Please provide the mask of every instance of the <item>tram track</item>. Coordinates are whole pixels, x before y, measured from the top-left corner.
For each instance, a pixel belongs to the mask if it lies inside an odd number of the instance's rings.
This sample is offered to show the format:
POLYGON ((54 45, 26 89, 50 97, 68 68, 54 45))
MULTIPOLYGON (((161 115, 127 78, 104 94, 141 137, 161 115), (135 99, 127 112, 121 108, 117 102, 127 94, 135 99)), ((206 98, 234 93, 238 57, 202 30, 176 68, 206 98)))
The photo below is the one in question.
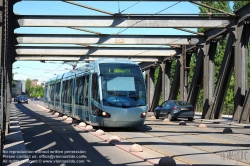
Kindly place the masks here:
MULTIPOLYGON (((146 128, 142 129, 138 128, 129 128, 117 129, 103 128, 103 129, 107 135, 113 135, 117 136, 121 138, 121 140, 125 140, 133 144, 135 143, 140 145, 140 143, 139 139, 134 136, 131 137, 131 134, 126 135, 126 133, 137 133, 144 134, 145 136, 146 137, 157 138, 162 140, 162 142, 168 142, 172 143, 176 145, 179 145, 198 150, 205 153, 200 153, 203 154, 214 154, 219 157, 221 157, 219 151, 214 151, 204 150, 203 148, 199 148, 186 143, 178 141, 174 141, 173 139, 168 139, 167 135, 163 136, 159 135, 151 134, 150 131, 156 129, 156 130, 156 132, 160 130, 157 130, 157 129, 161 129, 161 133, 162 131, 166 132, 171 131, 177 133, 182 133, 182 131, 178 131, 177 129, 164 126, 165 127, 158 125, 154 125, 146 124, 147 129, 146 128)), ((154 147, 154 145, 147 145, 143 144, 145 145, 141 145, 142 147, 150 150, 161 155, 173 157, 175 160, 187 165, 193 165, 198 163, 192 162, 193 161, 183 159, 183 156, 187 155, 193 155, 192 153, 182 154, 182 155, 170 153, 154 147)), ((209 140, 227 144, 234 145, 233 143, 225 141, 218 139, 207 137, 206 136, 190 132, 188 135, 197 137, 202 139, 203 138, 209 139, 209 140)), ((199 131, 197 133, 201 131, 205 133, 219 133, 217 132, 213 132, 208 130, 210 129, 196 127, 193 125, 191 126, 182 126, 184 127, 188 130, 187 128, 192 129, 196 128, 195 129, 199 131)), ((242 165, 250 165, 247 162, 234 160, 234 162, 238 163, 242 165)), ((242 137, 238 137, 246 140, 250 140, 249 139, 242 137)), ((173 123, 173 125, 179 125, 174 123, 173 123)), ((171 135, 175 137, 175 134, 171 135)), ((238 138, 234 136, 230 136, 236 138, 238 138)), ((199 155, 199 153, 198 153, 194 155, 199 155)), ((166 124, 168 123, 163 123, 166 124)))
MULTIPOLYGON (((221 151, 212 151, 204 150, 203 148, 199 148, 195 146, 189 145, 189 144, 177 141, 173 141, 173 139, 167 139, 167 137, 159 136, 157 136, 153 134, 139 130, 137 130, 138 132, 151 136, 155 138, 159 138, 176 144, 182 145, 193 148, 199 150, 200 150, 208 154, 214 154, 220 157, 221 157, 221 151)), ((191 165, 195 164, 196 163, 191 163, 186 161, 179 157, 170 153, 167 153, 163 151, 156 149, 151 146, 145 145, 140 145, 143 147, 164 155, 172 157, 186 164, 191 165)), ((236 145, 230 142, 224 141, 217 139, 212 138, 197 134, 189 134, 189 135, 201 138, 205 138, 212 141, 216 141, 220 143, 230 144, 231 145, 236 145)), ((115 135, 123 139, 132 143, 135 143, 140 144, 132 138, 128 138, 123 135, 116 132, 107 132, 110 134, 115 135)), ((154 128, 162 129, 165 131, 169 130, 180 133, 182 132, 180 131, 168 128, 164 127, 159 126, 155 125, 147 125, 153 129, 154 128)), ((239 161, 235 160, 234 161, 243 165, 246 164, 248 165, 249 163, 243 161, 239 161)), ((205 129, 205 132, 204 129, 197 128, 197 129, 204 132, 204 133, 207 132, 211 133, 211 131, 205 129)), ((249 149, 249 147, 244 147, 243 151, 244 150, 249 149)), ((240 149, 236 149, 234 150, 238 150, 240 149)), ((187 127, 188 129, 188 126, 184 126, 187 127)), ((244 139, 246 138, 241 138, 244 139)), ((191 128, 190 126, 189 128, 191 128)), ((215 131, 214 133, 216 133, 215 131)))
MULTIPOLYGON (((219 139, 212 138, 197 134, 190 134, 188 135, 193 135, 197 137, 201 137, 216 141, 218 141, 222 143, 223 143, 234 144, 226 141, 223 141, 219 139)), ((210 131, 205 128, 199 129, 201 128, 197 127, 197 130, 203 131, 204 133, 208 132, 206 133, 214 133, 219 134, 216 132, 210 131)), ((179 130, 175 130, 165 127, 157 126, 153 125, 152 126, 156 128, 160 128, 164 130, 165 129, 167 128, 169 130, 181 133, 182 132, 177 131, 179 130)), ((225 134, 231 137, 235 137, 247 140, 250 140, 250 136, 249 138, 247 138, 240 136, 225 134)), ((185 128, 190 128, 189 126, 185 126, 185 128)), ((250 147, 249 148, 250 150, 250 147)))

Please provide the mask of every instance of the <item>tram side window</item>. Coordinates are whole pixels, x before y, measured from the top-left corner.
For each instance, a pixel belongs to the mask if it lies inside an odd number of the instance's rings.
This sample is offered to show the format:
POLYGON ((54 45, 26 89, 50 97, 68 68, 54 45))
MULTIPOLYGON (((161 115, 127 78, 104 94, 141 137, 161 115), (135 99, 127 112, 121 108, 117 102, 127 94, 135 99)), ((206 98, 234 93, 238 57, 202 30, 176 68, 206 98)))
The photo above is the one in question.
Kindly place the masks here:
POLYGON ((99 99, 100 101, 100 97, 98 89, 98 78, 96 73, 92 75, 92 97, 95 101, 100 102, 99 99))
POLYGON ((75 94, 75 104, 79 104, 79 95, 78 90, 79 92, 79 87, 81 83, 80 77, 79 76, 76 80, 75 89, 74 88, 75 94))
POLYGON ((58 101, 60 100, 59 96, 60 90, 60 82, 56 83, 56 91, 55 95, 56 93, 55 100, 58 101))
POLYGON ((63 85, 62 94, 62 103, 66 103, 66 94, 67 86, 66 81, 63 81, 63 85))
POLYGON ((67 99, 66 103, 71 103, 72 101, 72 80, 67 80, 67 95, 66 93, 67 98, 66 101, 67 99))
POLYGON ((84 95, 83 93, 84 100, 85 101, 83 101, 85 106, 88 106, 88 97, 89 89, 88 91, 89 83, 89 76, 88 74, 85 78, 84 91, 83 89, 84 95))
POLYGON ((50 97, 51 101, 54 101, 54 85, 53 83, 50 87, 50 97))
POLYGON ((47 100, 47 95, 48 85, 45 85, 44 92, 44 100, 48 101, 47 100))
POLYGON ((76 89, 75 93, 76 91, 75 99, 75 103, 81 105, 83 105, 83 93, 84 81, 85 77, 79 77, 78 79, 77 77, 76 84, 76 89))

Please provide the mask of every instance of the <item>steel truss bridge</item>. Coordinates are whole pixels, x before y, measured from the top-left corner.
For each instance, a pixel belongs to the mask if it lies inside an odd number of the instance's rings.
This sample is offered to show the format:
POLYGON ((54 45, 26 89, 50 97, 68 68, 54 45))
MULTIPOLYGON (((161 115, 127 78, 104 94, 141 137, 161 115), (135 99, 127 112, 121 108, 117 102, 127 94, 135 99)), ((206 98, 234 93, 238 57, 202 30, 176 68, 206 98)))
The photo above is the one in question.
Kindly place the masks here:
MULTIPOLYGON (((5 133, 8 133, 11 96, 12 68, 12 64, 16 61, 66 61, 77 60, 91 61, 100 58, 118 58, 129 59, 139 62, 140 66, 146 73, 146 78, 149 107, 151 111, 156 107, 162 94, 162 100, 175 99, 180 91, 180 99, 187 101, 196 106, 198 98, 201 88, 203 88, 203 105, 202 118, 209 119, 216 119, 220 118, 230 79, 233 75, 235 81, 234 88, 234 105, 233 122, 240 123, 249 124, 250 104, 250 92, 247 81, 248 77, 248 65, 249 55, 248 51, 250 32, 250 3, 233 13, 228 13, 224 12, 217 14, 210 13, 202 15, 194 15, 168 14, 161 15, 131 14, 129 15, 106 12, 95 8, 77 4, 77 0, 65 1, 65 2, 98 11, 107 14, 103 16, 74 16, 18 15, 13 13, 13 6, 20 0, 0 0, 1 23, 0 38, 1 39, 0 48, 1 52, 0 57, 1 72, 0 89, 1 93, 0 100, 1 148, 2 150, 5 133), (79 35, 65 34, 15 34, 14 30, 20 27, 65 27, 78 30, 84 30, 85 27, 104 28, 173 28, 186 31, 184 28, 209 28, 203 33, 197 33, 193 35, 140 35, 104 34, 97 32, 91 32, 92 34, 79 35), (218 78, 214 76, 215 67, 214 63, 217 44, 222 37, 227 37, 227 42, 223 60, 218 78), (193 76, 191 80, 189 72, 191 69, 190 65, 191 55, 196 52, 196 63, 193 76), (177 60, 172 86, 170 86, 170 71, 173 60, 177 60), (154 89, 154 75, 156 65, 161 67, 156 86, 154 89), (55 44, 56 46, 20 46, 20 44, 55 44), (138 45, 166 45, 171 47, 158 47, 141 47, 138 45), (101 45, 110 45, 110 47, 93 47, 92 44, 101 45), (69 47, 58 46, 60 44, 71 44, 77 45, 69 47), (111 45, 118 45, 121 47, 115 47, 111 45), (215 79, 218 80, 215 87, 215 79), (131 47, 123 47, 126 45, 131 47)), ((198 3, 199 2, 190 1, 190 3, 198 3)), ((168 0, 156 0, 164 2, 168 0)))

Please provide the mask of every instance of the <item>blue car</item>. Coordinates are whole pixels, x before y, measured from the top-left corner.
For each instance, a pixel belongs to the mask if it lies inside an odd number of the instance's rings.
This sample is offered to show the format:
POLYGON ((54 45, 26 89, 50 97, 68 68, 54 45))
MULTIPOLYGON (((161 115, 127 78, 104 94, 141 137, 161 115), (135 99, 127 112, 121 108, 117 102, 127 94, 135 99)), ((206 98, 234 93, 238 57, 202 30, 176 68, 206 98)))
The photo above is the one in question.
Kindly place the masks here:
POLYGON ((17 100, 18 104, 23 103, 29 104, 28 103, 28 97, 25 95, 21 95, 19 96, 18 96, 17 100))
POLYGON ((154 110, 154 114, 157 120, 160 117, 166 117, 170 120, 176 119, 179 118, 186 118, 190 121, 192 121, 194 116, 194 111, 193 106, 189 103, 185 101, 172 100, 169 100, 165 101, 154 110))

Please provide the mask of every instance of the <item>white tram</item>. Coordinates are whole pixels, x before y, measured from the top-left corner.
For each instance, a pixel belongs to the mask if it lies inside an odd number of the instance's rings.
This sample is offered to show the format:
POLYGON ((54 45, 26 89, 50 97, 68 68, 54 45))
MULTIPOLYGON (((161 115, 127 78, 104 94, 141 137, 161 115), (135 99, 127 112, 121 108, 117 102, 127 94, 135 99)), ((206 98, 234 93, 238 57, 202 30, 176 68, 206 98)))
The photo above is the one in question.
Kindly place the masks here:
POLYGON ((140 67, 134 62, 127 60, 108 60, 100 59, 71 71, 55 77, 46 82, 44 95, 45 93, 44 101, 48 108, 50 109, 83 121, 94 126, 111 127, 132 127, 143 124, 145 119, 148 108, 146 96, 146 91, 145 82, 140 67))

